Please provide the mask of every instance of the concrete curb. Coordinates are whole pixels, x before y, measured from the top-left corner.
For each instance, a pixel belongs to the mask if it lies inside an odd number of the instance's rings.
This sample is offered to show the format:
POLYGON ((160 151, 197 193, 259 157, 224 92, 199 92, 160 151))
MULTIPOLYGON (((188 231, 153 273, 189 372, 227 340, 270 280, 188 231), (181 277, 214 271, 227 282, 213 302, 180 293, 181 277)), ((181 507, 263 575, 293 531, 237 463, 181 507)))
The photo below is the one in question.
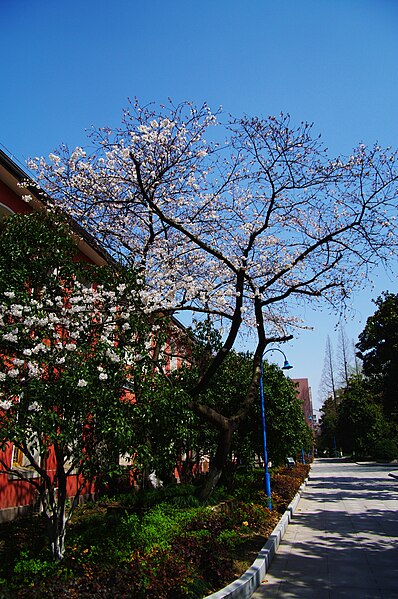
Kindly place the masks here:
POLYGON ((309 476, 304 482, 284 513, 250 568, 240 577, 222 589, 204 598, 205 599, 247 599, 251 597, 254 592, 262 582, 283 537, 287 527, 293 516, 302 493, 308 481, 309 476))

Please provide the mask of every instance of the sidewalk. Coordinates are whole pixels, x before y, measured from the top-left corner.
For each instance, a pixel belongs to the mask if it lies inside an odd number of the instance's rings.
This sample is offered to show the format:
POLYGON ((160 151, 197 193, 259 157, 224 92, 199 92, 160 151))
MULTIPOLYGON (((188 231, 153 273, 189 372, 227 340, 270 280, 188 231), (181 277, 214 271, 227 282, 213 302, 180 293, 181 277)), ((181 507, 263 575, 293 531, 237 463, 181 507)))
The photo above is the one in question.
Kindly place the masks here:
POLYGON ((344 463, 337 460, 319 459, 312 466, 309 482, 303 493, 292 521, 289 525, 264 581, 251 598, 257 599, 398 599, 398 480, 387 475, 393 470, 398 475, 398 465, 388 466, 369 464, 344 463))

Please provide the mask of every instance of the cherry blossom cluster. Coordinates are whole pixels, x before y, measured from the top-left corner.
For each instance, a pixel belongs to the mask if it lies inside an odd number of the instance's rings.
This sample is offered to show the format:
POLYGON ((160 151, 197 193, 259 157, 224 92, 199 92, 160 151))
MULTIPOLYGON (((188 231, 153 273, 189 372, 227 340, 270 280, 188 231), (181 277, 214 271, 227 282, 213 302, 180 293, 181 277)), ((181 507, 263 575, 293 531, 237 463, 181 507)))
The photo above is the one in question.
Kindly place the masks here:
MULTIPOLYGON (((130 331, 137 326, 136 306, 139 299, 135 291, 122 284, 111 290, 100 285, 87 286, 75 280, 72 289, 70 283, 55 297, 42 288, 39 299, 28 293, 17 296, 14 291, 5 292, 0 299, 0 338, 4 353, 0 365, 0 386, 4 391, 11 385, 13 391, 18 384, 22 390, 32 382, 65 376, 77 378, 77 387, 85 387, 90 384, 105 383, 115 369, 122 369, 133 363, 140 346, 135 332, 132 340, 130 331), (95 355, 97 375, 94 380, 92 368, 90 382, 84 378, 87 362, 95 355)), ((9 408, 12 402, 7 397, 0 406, 9 408)))
POLYGON ((312 126, 306 123, 294 128, 288 116, 232 119, 222 123, 221 114, 213 114, 206 105, 196 108, 190 104, 141 107, 136 103, 126 110, 120 130, 99 129, 91 134, 91 151, 79 147, 71 152, 64 146, 45 159, 35 159, 30 165, 36 172, 39 183, 58 206, 66 210, 121 260, 141 269, 143 280, 142 298, 148 309, 172 312, 183 310, 204 313, 235 323, 241 319, 252 330, 264 326, 267 337, 282 336, 302 323, 296 316, 297 307, 310 300, 324 300, 333 308, 340 310, 353 288, 364 283, 364 276, 372 265, 388 261, 397 250, 396 204, 397 153, 377 146, 369 148, 362 144, 348 157, 329 158, 319 138, 312 135, 312 126), (261 303, 263 323, 255 309, 261 303))

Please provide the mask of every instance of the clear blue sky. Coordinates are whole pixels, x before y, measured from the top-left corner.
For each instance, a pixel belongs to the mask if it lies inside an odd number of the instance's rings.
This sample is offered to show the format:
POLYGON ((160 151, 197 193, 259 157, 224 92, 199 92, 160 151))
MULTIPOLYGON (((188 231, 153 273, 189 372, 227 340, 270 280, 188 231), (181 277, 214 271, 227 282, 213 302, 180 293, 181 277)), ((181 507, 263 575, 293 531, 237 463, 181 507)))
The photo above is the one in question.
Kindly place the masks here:
MULTIPOLYGON (((221 105, 227 113, 267 115, 289 111, 293 122, 304 120, 313 122, 332 154, 347 153, 359 142, 398 146, 398 0, 181 0, 63 0, 0 0, 0 45, 2 58, 0 108, 0 144, 22 163, 30 156, 46 155, 63 141, 72 146, 85 143, 85 130, 92 125, 117 125, 127 98, 137 96, 141 101, 192 100, 197 103, 208 102, 213 109, 221 105)), ((309 378, 316 404, 327 333, 337 345, 336 318, 326 313, 314 313, 310 307, 302 315, 315 331, 302 333, 300 337, 283 348, 295 368, 290 373, 292 377, 309 378)), ((348 337, 355 340, 374 308, 371 302, 382 290, 398 291, 396 280, 379 271, 375 277, 375 288, 353 297, 353 319, 345 325, 348 337)))

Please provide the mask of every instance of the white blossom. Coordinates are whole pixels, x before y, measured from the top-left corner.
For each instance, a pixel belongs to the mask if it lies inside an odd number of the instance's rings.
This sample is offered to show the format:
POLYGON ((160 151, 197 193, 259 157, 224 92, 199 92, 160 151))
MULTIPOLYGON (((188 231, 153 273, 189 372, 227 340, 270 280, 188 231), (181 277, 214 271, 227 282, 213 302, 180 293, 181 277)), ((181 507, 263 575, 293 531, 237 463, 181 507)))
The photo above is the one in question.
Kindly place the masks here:
POLYGON ((28 362, 27 364, 28 372, 28 376, 33 379, 39 379, 42 374, 42 370, 36 363, 32 362, 28 362))
POLYGON ((113 351, 109 349, 106 352, 107 357, 109 358, 111 362, 117 363, 120 362, 120 359, 118 355, 113 351))
MULTIPOLYGON (((122 127, 115 131, 99 129, 93 133, 98 145, 88 154, 81 148, 51 156, 49 165, 44 159, 37 159, 35 167, 48 192, 80 223, 104 243, 106 247, 139 267, 139 298, 148 314, 184 309, 188 313, 208 314, 220 324, 234 318, 237 298, 244 297, 245 305, 239 318, 248 329, 257 327, 255 304, 262 303, 266 336, 282 336, 303 325, 294 313, 296 306, 302 307, 304 300, 320 297, 337 310, 341 308, 341 288, 348 296, 354 285, 363 285, 366 279, 353 276, 377 259, 389 259, 398 252, 398 228, 394 220, 398 154, 360 145, 348 157, 328 158, 321 142, 312 136, 311 126, 305 123, 293 128, 288 115, 265 118, 241 117, 224 124, 205 106, 198 108, 186 103, 178 106, 146 107, 134 106, 134 110, 126 112, 122 127), (131 155, 139 166, 132 169, 131 155), (218 138, 222 143, 206 141, 218 138)), ((107 289, 97 286, 97 295, 108 307, 104 321, 124 320, 124 311, 107 289)), ((84 297, 95 297, 88 292, 77 293, 75 304, 79 318, 87 306, 84 297)), ((99 337, 111 345, 112 331, 100 330, 99 337)), ((116 293, 128 295, 121 285, 116 293)))
POLYGON ((1 400, 0 398, 0 408, 7 410, 11 407, 12 407, 12 402, 9 400, 1 400))
POLYGON ((19 318, 22 316, 23 312, 23 306, 16 304, 15 304, 10 307, 10 311, 13 317, 18 318, 19 318))
POLYGON ((42 342, 39 343, 31 349, 31 351, 33 354, 37 354, 41 352, 44 353, 48 352, 49 347, 48 349, 47 345, 42 342))
POLYGON ((10 333, 3 334, 2 339, 5 341, 14 342, 15 344, 18 340, 18 336, 15 334, 10 332, 10 333))

